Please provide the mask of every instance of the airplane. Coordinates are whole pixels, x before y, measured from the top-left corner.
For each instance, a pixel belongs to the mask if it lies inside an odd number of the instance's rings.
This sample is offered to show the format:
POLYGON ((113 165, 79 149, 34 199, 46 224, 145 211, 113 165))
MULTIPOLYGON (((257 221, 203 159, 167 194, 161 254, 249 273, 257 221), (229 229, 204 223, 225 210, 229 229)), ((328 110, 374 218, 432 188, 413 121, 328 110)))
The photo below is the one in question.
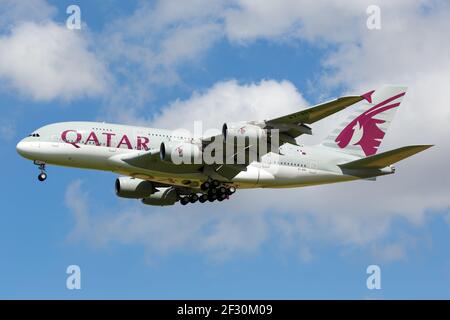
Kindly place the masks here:
POLYGON ((98 122, 65 122, 46 125, 36 130, 17 144, 16 149, 21 156, 34 162, 40 169, 39 182, 47 179, 46 164, 108 171, 120 174, 115 183, 116 196, 141 200, 143 204, 161 206, 219 201, 228 200, 237 189, 254 188, 288 188, 318 185, 362 179, 375 181, 377 177, 396 173, 393 164, 431 147, 433 145, 413 145, 379 153, 379 147, 406 92, 406 86, 384 86, 361 95, 341 97, 279 118, 261 121, 246 121, 224 124, 221 131, 215 135, 195 137, 183 132, 98 122), (360 106, 320 144, 308 146, 298 143, 298 138, 305 134, 312 134, 311 124, 354 105, 360 106), (206 161, 206 150, 217 140, 215 151, 223 161, 206 161), (265 146, 273 143, 276 147, 265 150, 261 146, 251 152, 255 138, 266 138, 265 146), (242 146, 244 161, 237 162, 237 149, 242 146), (179 162, 177 156, 182 156, 195 161, 179 162), (225 149, 225 143, 233 143, 232 149, 225 149))

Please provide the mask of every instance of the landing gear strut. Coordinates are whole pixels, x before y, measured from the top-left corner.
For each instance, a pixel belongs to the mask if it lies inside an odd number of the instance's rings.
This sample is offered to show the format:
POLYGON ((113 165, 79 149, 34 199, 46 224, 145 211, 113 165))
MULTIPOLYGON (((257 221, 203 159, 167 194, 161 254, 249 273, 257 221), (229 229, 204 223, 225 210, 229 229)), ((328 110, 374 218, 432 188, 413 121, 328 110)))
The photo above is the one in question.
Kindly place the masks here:
POLYGON ((39 166, 40 174, 38 176, 38 180, 42 182, 46 180, 47 179, 47 175, 45 171, 45 163, 37 162, 35 161, 34 163, 39 166))

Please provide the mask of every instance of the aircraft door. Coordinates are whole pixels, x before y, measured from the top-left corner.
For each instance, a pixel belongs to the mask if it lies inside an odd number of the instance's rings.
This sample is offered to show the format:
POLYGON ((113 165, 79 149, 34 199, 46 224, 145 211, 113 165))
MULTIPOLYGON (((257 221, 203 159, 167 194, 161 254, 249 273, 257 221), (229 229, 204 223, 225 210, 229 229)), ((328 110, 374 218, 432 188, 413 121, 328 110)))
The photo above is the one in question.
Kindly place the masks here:
POLYGON ((311 174, 316 174, 317 172, 317 168, 318 166, 316 161, 310 161, 309 166, 310 164, 310 170, 309 170, 311 174))
POLYGON ((52 135, 51 138, 51 145, 54 147, 59 147, 59 145, 58 136, 56 135, 52 135))
POLYGON ((116 135, 111 135, 110 139, 109 152, 114 153, 117 151, 116 146, 117 148, 118 141, 116 137, 116 135))

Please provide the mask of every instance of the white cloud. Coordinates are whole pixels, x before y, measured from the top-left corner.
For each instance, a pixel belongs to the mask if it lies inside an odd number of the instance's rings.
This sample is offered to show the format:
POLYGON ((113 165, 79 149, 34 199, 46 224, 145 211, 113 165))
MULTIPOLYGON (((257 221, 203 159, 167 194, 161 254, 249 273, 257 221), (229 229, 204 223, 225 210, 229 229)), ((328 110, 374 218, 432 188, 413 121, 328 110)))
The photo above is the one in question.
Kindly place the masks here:
POLYGON ((186 128, 192 130, 192 125, 194 121, 202 121, 204 129, 210 129, 215 128, 220 130, 224 122, 240 121, 245 120, 261 120, 273 118, 283 114, 287 114, 300 110, 308 105, 292 83, 288 81, 263 80, 258 83, 243 84, 241 85, 235 80, 224 81, 217 83, 205 92, 194 92, 189 99, 182 101, 178 100, 163 108, 160 114, 155 115, 150 124, 155 127, 161 127, 174 129, 179 128, 186 128))
POLYGON ((236 0, 233 6, 225 10, 225 28, 228 36, 231 40, 242 41, 249 41, 261 38, 268 38, 274 40, 282 38, 301 38, 305 39, 326 38, 344 38, 355 36, 355 29, 348 29, 359 19, 355 12, 361 12, 360 19, 364 19, 365 6, 361 1, 348 1, 344 3, 337 1, 316 1, 288 0, 274 1, 236 0), (336 16, 340 18, 337 24, 336 16))
POLYGON ((177 65, 182 62, 196 59, 212 46, 212 45, 217 38, 217 34, 220 34, 220 28, 214 23, 197 26, 193 26, 184 28, 178 28, 167 38, 162 41, 160 59, 162 65, 177 65))
MULTIPOLYGON (((217 41, 225 39, 238 43, 250 44, 257 39, 266 39, 288 43, 306 40, 314 45, 325 44, 357 43, 366 31, 367 7, 373 2, 356 0, 344 2, 338 1, 312 1, 294 0, 268 1, 242 0, 220 1, 194 0, 183 1, 169 0, 150 4, 140 3, 133 13, 110 24, 98 37, 102 59, 108 62, 116 77, 125 77, 108 94, 104 117, 118 121, 129 123, 137 122, 142 124, 140 113, 144 105, 153 98, 153 88, 178 85, 187 86, 178 72, 179 65, 197 64, 208 51, 217 41)), ((383 18, 395 20, 395 14, 412 11, 424 1, 419 0, 409 1, 403 0, 394 2, 390 1, 380 1, 383 11, 383 18)))
POLYGON ((55 8, 51 6, 44 0, 29 0, 25 1, 7 0, 0 0, 0 8, 3 8, 0 12, 0 33, 4 30, 9 30, 21 23, 26 22, 39 22, 48 21, 56 12, 55 8))
POLYGON ((222 212, 214 213, 210 210, 203 210, 207 208, 211 209, 212 205, 205 204, 202 211, 193 206, 180 210, 174 207, 170 208, 154 208, 151 213, 148 208, 139 203, 112 212, 109 208, 105 213, 93 212, 95 208, 89 207, 90 202, 89 194, 83 190, 81 181, 74 181, 67 187, 65 201, 66 205, 72 212, 76 225, 70 236, 70 240, 85 240, 96 247, 101 247, 116 243, 125 244, 137 244, 143 246, 151 257, 155 254, 162 255, 176 251, 187 250, 207 254, 215 261, 220 261, 242 253, 253 253, 267 238, 267 224, 262 216, 239 212, 228 211, 226 215, 222 212))
POLYGON ((406 251, 407 249, 405 244, 397 242, 398 243, 394 242, 383 246, 373 248, 373 252, 372 253, 377 263, 388 263, 394 261, 404 260, 407 255, 406 251))
POLYGON ((444 218, 447 224, 450 226, 450 213, 448 213, 444 216, 446 217, 444 218))
POLYGON ((16 133, 16 126, 14 122, 12 121, 1 121, 0 124, 0 139, 7 141, 9 141, 13 139, 15 137, 16 133))
POLYGON ((194 64, 198 63, 204 55, 223 34, 222 26, 217 19, 221 6, 220 2, 198 0, 182 1, 174 1, 160 1, 151 4, 142 2, 131 15, 118 19, 109 25, 98 36, 98 42, 100 46, 99 55, 109 64, 113 74, 120 79, 109 95, 105 112, 107 117, 124 122, 133 122, 140 118, 136 115, 148 101, 152 99, 154 88, 158 88, 183 84, 176 69, 181 65, 194 64), (122 112, 125 105, 128 112, 122 112))
POLYGON ((342 84, 353 91, 372 87, 384 82, 406 84, 409 88, 407 96, 386 139, 385 148, 391 148, 407 144, 430 143, 437 147, 398 166, 400 170, 397 176, 379 192, 375 196, 383 199, 385 206, 403 214, 416 222, 423 221, 426 209, 443 209, 450 207, 450 203, 447 196, 450 191, 450 176, 447 170, 442 170, 446 165, 446 159, 450 151, 447 139, 450 133, 447 123, 450 118, 450 109, 447 105, 450 95, 446 85, 450 82, 450 43, 443 42, 439 30, 450 29, 450 4, 438 1, 431 4, 426 13, 418 7, 401 12, 397 12, 395 20, 384 19, 382 31, 367 31, 356 44, 342 46, 339 51, 331 53, 327 64, 333 70, 324 80, 336 84, 342 84))
POLYGON ((0 36, 0 78, 11 88, 26 96, 38 101, 48 101, 56 98, 67 100, 86 96, 97 95, 105 90, 107 73, 102 63, 89 50, 87 41, 77 32, 51 22, 40 23, 30 22, 25 22, 12 29, 10 33, 0 36))
POLYGON ((144 80, 156 82, 163 81, 172 83, 170 78, 164 76, 164 72, 170 71, 181 62, 198 60, 206 50, 210 48, 216 39, 220 37, 221 32, 220 25, 210 18, 209 4, 202 7, 198 5, 188 6, 193 3, 201 3, 197 1, 187 1, 182 3, 176 2, 177 6, 186 7, 184 14, 169 11, 175 1, 161 1, 155 6, 143 3, 135 11, 132 15, 115 21, 106 28, 99 39, 104 48, 103 52, 106 59, 119 63, 123 58, 127 59, 128 66, 137 65, 144 69, 142 74, 148 73, 144 80))
POLYGON ((67 207, 71 210, 74 217, 75 226, 68 238, 72 240, 80 237, 90 228, 89 219, 90 221, 88 203, 87 201, 88 197, 87 193, 82 191, 82 180, 76 180, 71 183, 67 188, 65 194, 65 203, 67 207))
POLYGON ((288 39, 292 41, 299 39, 310 41, 314 43, 319 40, 328 43, 340 43, 357 41, 366 29, 366 21, 368 16, 366 10, 369 5, 375 4, 381 7, 383 20, 393 18, 406 12, 417 9, 422 4, 427 2, 422 0, 412 0, 390 1, 383 0, 375 2, 368 0, 353 0, 344 2, 336 0, 319 0, 315 1, 301 0, 285 0, 269 1, 247 0, 233 0, 231 6, 227 6, 224 12, 224 28, 229 39, 240 42, 246 42, 258 39, 268 39, 273 40, 288 39))

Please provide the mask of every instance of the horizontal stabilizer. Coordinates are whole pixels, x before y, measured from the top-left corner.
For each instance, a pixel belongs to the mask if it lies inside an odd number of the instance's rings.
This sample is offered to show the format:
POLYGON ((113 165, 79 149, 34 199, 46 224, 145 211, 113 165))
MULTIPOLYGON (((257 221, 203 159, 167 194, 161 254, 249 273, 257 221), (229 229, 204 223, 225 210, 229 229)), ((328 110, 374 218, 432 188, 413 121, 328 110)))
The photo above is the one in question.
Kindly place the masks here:
POLYGON ((381 169, 400 161, 411 156, 415 154, 423 151, 433 146, 431 145, 417 145, 415 146, 408 146, 396 149, 378 154, 354 161, 339 165, 341 168, 350 169, 381 169))

